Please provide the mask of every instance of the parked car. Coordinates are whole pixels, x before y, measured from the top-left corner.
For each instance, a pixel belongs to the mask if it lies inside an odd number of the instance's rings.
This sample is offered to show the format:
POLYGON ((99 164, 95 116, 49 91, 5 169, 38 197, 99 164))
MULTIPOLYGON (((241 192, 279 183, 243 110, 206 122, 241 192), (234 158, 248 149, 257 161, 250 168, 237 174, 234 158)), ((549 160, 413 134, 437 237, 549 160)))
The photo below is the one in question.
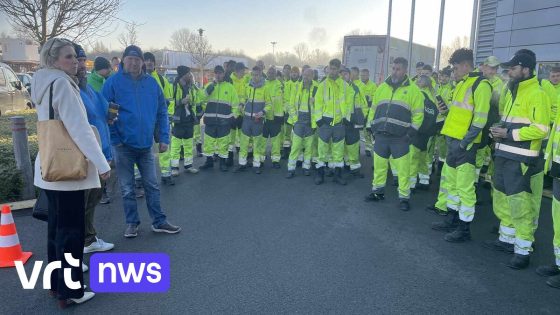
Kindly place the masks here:
POLYGON ((22 83, 30 94, 31 94, 31 84, 32 76, 26 73, 17 73, 18 78, 22 83))
POLYGON ((32 105, 29 93, 12 69, 6 64, 0 62, 0 115, 17 110, 22 110, 28 108, 32 108, 32 105))

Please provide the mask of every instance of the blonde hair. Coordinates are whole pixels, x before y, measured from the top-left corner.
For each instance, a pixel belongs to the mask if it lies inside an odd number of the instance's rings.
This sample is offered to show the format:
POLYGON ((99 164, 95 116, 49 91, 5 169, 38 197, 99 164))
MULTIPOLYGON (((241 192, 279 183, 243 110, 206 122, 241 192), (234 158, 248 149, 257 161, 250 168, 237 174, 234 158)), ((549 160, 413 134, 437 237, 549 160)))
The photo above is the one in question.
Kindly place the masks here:
POLYGON ((43 68, 53 68, 55 63, 58 59, 60 55, 60 50, 64 47, 69 46, 73 47, 73 43, 67 39, 59 38, 50 38, 42 47, 40 53, 40 66, 43 68))

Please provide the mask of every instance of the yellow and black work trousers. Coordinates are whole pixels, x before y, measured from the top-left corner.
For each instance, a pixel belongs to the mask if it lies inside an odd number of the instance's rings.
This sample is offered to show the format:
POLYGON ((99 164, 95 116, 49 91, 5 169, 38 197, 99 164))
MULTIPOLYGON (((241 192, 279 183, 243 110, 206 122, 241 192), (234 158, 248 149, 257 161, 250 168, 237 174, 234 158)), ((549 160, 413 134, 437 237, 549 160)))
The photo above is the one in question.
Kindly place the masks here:
POLYGON ((379 194, 384 194, 387 177, 387 173, 389 165, 389 159, 392 158, 392 164, 399 174, 405 174, 407 175, 398 177, 398 183, 399 199, 407 201, 410 197, 410 179, 408 175, 410 172, 410 140, 408 136, 398 136, 382 133, 376 133, 375 138, 373 159, 374 165, 374 169, 372 185, 372 192, 379 194))

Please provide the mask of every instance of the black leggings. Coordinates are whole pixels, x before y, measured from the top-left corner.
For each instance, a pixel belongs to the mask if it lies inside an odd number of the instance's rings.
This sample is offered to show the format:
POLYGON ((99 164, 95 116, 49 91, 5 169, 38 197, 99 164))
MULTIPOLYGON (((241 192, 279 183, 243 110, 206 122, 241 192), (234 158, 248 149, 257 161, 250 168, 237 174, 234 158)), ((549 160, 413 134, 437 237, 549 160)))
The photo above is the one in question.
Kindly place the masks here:
POLYGON ((80 298, 84 295, 83 284, 83 275, 81 265, 83 258, 83 253, 85 233, 85 195, 84 190, 72 191, 59 191, 45 190, 49 203, 48 210, 48 262, 60 261, 62 268, 52 272, 50 280, 51 290, 56 291, 59 300, 65 300, 69 298, 80 298), (71 268, 72 281, 79 281, 81 285, 79 289, 71 289, 66 286, 64 279, 64 268, 71 268), (75 267, 68 264, 64 257, 64 253, 70 253, 74 259, 79 260, 79 266, 75 267))

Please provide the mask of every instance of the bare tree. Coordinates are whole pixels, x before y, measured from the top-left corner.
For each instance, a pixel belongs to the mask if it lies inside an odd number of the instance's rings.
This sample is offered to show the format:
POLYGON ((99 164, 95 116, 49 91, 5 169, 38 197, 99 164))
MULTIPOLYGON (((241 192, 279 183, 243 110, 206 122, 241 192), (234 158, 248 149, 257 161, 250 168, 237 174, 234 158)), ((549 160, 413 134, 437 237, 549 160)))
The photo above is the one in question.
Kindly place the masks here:
POLYGON ((119 42, 123 47, 123 49, 131 45, 139 45, 138 34, 137 28, 141 25, 135 22, 130 22, 132 23, 127 23, 125 27, 125 32, 121 33, 117 38, 119 42))
POLYGON ((190 30, 186 28, 181 28, 183 29, 176 30, 171 36, 170 43, 171 47, 173 50, 185 52, 189 50, 189 43, 192 39, 193 34, 190 30))
POLYGON ((102 54, 100 53, 106 54, 104 53, 109 53, 109 49, 101 41, 96 41, 91 47, 89 52, 90 52, 95 55, 102 54))
POLYGON ((299 43, 293 47, 294 51, 299 60, 299 64, 303 64, 307 62, 309 58, 309 49, 307 45, 307 44, 303 43, 299 43))
POLYGON ((440 60, 440 68, 441 68, 445 67, 443 66, 448 64, 448 61, 451 56, 455 50, 456 50, 463 47, 469 47, 470 41, 469 37, 467 36, 459 37, 459 36, 454 38, 452 42, 448 45, 443 46, 442 48, 440 60))
POLYGON ((94 37, 104 35, 111 25, 114 20, 114 15, 120 8, 120 0, 92 0, 86 1, 72 0, 0 0, 0 11, 4 12, 9 22, 17 33, 32 39, 41 45, 45 43, 49 38, 60 36, 64 36, 74 40, 83 40, 94 37))

